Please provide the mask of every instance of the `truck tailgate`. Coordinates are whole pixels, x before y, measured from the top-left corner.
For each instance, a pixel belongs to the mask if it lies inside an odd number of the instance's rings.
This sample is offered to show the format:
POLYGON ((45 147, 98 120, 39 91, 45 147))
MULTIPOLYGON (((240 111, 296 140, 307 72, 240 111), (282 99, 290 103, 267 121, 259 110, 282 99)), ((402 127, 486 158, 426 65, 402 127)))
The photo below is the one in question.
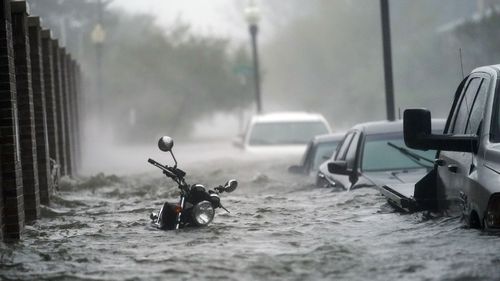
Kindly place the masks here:
POLYGON ((385 196, 390 204, 402 210, 409 212, 415 211, 418 207, 414 198, 414 194, 415 184, 413 183, 406 183, 404 184, 399 184, 385 185, 381 186, 380 190, 383 196, 385 196))

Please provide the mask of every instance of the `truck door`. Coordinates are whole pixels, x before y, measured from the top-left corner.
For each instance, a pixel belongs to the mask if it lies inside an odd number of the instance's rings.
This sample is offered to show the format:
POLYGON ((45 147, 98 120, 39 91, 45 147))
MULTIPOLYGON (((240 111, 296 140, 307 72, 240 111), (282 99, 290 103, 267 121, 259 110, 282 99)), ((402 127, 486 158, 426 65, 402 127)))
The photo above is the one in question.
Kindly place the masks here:
POLYGON ((355 160, 352 156, 355 151, 359 140, 360 132, 356 131, 352 131, 347 134, 338 151, 335 157, 335 161, 347 161, 347 169, 351 171, 351 175, 347 175, 333 174, 332 178, 336 186, 349 190, 356 181, 358 172, 356 169, 355 160))
MULTIPOLYGON (((466 208, 468 190, 474 182, 471 178, 476 174, 476 161, 474 153, 460 152, 441 151, 439 155, 438 168, 438 183, 443 187, 439 189, 444 191, 444 196, 441 207, 450 210, 452 214, 458 214, 463 212, 466 208)), ((475 135, 479 133, 483 118, 489 78, 480 74, 474 74, 469 77, 461 94, 454 110, 450 124, 446 133, 456 135, 470 134, 475 135)))

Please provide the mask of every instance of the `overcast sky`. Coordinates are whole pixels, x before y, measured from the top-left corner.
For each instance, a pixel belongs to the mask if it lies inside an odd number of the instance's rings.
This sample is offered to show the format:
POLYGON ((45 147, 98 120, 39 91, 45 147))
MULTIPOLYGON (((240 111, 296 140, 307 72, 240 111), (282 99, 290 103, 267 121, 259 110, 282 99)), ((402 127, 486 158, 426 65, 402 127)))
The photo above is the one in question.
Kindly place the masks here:
POLYGON ((194 32, 208 34, 213 34, 220 35, 242 40, 247 38, 248 34, 241 9, 245 4, 247 0, 139 0, 114 0, 110 6, 122 8, 132 13, 150 13, 154 15, 158 18, 158 23, 162 26, 167 26, 178 18, 191 24, 194 32))

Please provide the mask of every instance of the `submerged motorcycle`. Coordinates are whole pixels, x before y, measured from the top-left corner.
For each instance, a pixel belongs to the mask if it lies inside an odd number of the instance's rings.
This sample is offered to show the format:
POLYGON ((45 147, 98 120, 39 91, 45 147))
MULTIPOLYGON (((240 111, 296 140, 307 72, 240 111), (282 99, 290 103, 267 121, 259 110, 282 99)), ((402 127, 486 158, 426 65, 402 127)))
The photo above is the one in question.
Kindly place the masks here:
POLYGON ((225 185, 216 187, 212 190, 208 190, 201 184, 188 185, 185 180, 186 173, 177 167, 177 161, 172 151, 174 142, 172 138, 165 136, 158 141, 159 150, 166 152, 170 152, 175 164, 171 167, 161 164, 150 158, 147 162, 162 170, 164 174, 178 184, 180 191, 180 198, 177 204, 165 202, 158 213, 151 213, 150 217, 152 221, 152 225, 163 230, 176 230, 180 228, 191 226, 205 226, 211 223, 215 214, 215 209, 221 208, 230 213, 227 209, 222 206, 219 195, 224 192, 230 193, 236 189, 238 184, 234 179, 228 181, 225 185))

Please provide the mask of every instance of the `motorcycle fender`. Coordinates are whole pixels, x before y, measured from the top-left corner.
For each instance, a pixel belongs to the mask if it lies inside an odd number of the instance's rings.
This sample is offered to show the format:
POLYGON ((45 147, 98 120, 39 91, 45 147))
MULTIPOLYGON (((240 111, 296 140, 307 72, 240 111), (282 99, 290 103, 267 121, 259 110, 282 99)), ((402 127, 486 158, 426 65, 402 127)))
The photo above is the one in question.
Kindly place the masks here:
POLYGON ((160 229, 167 230, 171 230, 175 229, 177 214, 175 210, 176 209, 176 205, 168 202, 165 202, 163 206, 159 215, 158 221, 160 229))

